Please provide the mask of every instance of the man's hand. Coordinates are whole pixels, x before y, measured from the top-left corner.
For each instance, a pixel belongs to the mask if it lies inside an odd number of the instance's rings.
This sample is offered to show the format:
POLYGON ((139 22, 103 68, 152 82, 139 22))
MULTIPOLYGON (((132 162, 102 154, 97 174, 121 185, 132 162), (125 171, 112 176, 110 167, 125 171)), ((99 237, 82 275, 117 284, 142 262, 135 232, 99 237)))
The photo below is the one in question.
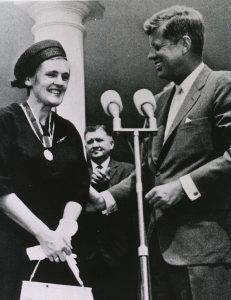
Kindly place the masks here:
POLYGON ((149 203, 151 206, 152 204, 155 209, 166 209, 174 205, 180 201, 182 200, 185 195, 185 193, 181 184, 179 180, 177 180, 172 182, 157 186, 150 190, 145 196, 145 198, 149 203))
POLYGON ((91 185, 90 187, 90 192, 89 190, 90 199, 86 206, 86 211, 89 212, 94 212, 101 211, 106 209, 106 206, 104 198, 102 197, 100 193, 98 193, 91 185))
POLYGON ((101 184, 106 184, 108 183, 110 178, 109 177, 107 174, 107 173, 108 172, 104 173, 100 170, 96 169, 92 174, 91 179, 91 183, 96 185, 101 184))

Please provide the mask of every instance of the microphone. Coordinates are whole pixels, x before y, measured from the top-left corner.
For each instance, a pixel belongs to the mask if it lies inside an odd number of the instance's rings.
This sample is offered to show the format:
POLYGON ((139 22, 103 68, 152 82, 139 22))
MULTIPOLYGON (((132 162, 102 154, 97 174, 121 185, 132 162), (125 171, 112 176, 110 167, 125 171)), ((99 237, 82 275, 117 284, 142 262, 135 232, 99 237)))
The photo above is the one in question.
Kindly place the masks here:
POLYGON ((136 91, 133 97, 134 103, 140 115, 148 117, 149 128, 154 130, 158 130, 157 129, 156 119, 154 117, 154 113, 156 109, 156 102, 154 96, 150 90, 146 89, 141 89, 137 91, 136 91))
POLYGON ((120 95, 115 91, 113 90, 108 90, 104 92, 101 97, 101 104, 105 113, 108 115, 113 117, 113 130, 117 131, 117 130, 121 129, 121 120, 119 117, 120 114, 123 108, 123 107, 120 95))

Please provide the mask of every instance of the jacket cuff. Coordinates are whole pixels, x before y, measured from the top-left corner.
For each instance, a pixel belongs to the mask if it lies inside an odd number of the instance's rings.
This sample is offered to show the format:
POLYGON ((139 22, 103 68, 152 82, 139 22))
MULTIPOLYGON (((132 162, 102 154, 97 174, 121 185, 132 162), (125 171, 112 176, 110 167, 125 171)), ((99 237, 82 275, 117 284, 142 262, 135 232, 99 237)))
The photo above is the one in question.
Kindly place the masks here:
POLYGON ((111 193, 107 191, 104 191, 100 193, 103 198, 104 198, 106 206, 106 210, 102 211, 102 215, 103 214, 109 215, 109 214, 118 210, 118 208, 114 198, 111 193))

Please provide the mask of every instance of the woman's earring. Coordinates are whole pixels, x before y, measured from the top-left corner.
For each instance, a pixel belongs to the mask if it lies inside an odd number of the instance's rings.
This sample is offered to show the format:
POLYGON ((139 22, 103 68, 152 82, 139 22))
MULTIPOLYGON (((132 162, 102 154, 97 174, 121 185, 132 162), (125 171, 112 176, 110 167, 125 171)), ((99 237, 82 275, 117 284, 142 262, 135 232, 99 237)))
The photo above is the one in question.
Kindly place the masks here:
POLYGON ((28 76, 25 80, 25 85, 29 87, 33 86, 32 85, 31 81, 29 77, 28 76))

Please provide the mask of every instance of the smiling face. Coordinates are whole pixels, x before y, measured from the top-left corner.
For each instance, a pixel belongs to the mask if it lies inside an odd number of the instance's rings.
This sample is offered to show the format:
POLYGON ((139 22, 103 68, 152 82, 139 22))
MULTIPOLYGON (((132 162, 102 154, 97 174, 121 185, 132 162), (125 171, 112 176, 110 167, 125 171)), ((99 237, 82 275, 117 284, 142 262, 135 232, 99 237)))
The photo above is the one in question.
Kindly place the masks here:
POLYGON ((87 132, 85 136, 86 151, 90 159, 97 163, 101 163, 107 159, 110 155, 111 150, 114 148, 114 142, 112 137, 108 135, 107 134, 102 128, 100 128, 95 131, 91 132, 87 132))
POLYGON ((149 36, 150 50, 148 58, 154 62, 158 75, 161 78, 173 81, 177 83, 177 82, 181 76, 182 68, 184 60, 183 51, 183 45, 181 40, 174 42, 168 39, 163 38, 162 34, 160 29, 154 33, 149 36))
POLYGON ((55 58, 49 59, 40 64, 40 65, 36 71, 35 75, 26 79, 25 83, 29 88, 31 86, 30 95, 36 98, 37 102, 47 106, 55 107, 61 104, 68 85, 70 74, 69 64, 68 64, 67 60, 61 57, 57 57, 55 58))

